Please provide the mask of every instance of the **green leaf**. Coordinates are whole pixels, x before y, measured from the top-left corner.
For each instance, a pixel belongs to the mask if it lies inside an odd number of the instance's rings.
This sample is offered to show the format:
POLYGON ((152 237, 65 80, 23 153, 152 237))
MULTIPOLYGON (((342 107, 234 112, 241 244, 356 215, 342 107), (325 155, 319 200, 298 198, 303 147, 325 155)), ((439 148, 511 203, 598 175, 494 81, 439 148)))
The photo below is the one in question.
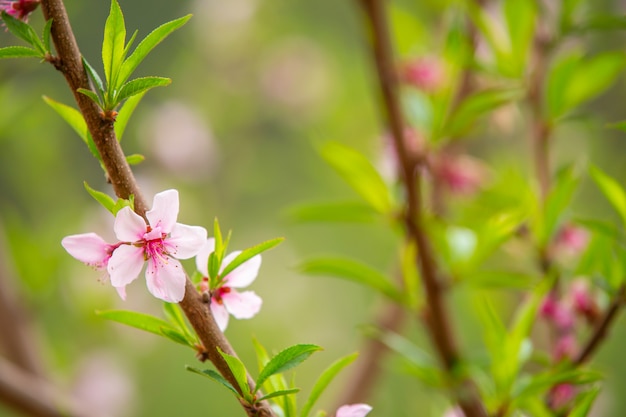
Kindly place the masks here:
POLYGON ((102 192, 95 190, 89 186, 85 180, 84 186, 88 193, 99 203, 107 210, 115 215, 114 211, 116 203, 110 196, 102 192))
POLYGON ((127 126, 129 120, 137 106, 146 93, 144 92, 130 97, 124 102, 120 108, 115 122, 114 127, 118 142, 121 142, 124 133, 127 126))
POLYGON ((200 370, 196 368, 189 366, 185 366, 186 370, 192 372, 210 379, 222 385, 228 389, 239 399, 239 394, 235 388, 222 376, 214 370, 200 370))
POLYGON ((130 166, 131 165, 137 165, 144 161, 145 159, 145 157, 143 155, 139 154, 134 154, 126 156, 126 159, 130 166))
POLYGON ((290 389, 282 390, 273 392, 265 395, 256 400, 259 401, 263 401, 268 399, 277 397, 281 396, 285 396, 297 393, 301 390, 298 388, 292 388, 290 389))
POLYGON ((111 97, 113 92, 118 90, 123 81, 118 83, 118 74, 125 57, 124 55, 125 47, 126 30, 123 15, 117 0, 112 0, 109 15, 105 23, 104 36, 102 48, 102 59, 104 67, 105 76, 108 86, 108 96, 111 97))
POLYGON ((78 88, 77 91, 82 94, 88 97, 89 98, 103 110, 105 106, 101 99, 96 93, 91 90, 83 88, 78 88))
POLYGON ((304 273, 318 275, 329 275, 344 279, 365 285, 385 295, 393 300, 398 301, 402 300, 403 296, 389 281, 388 277, 376 270, 359 262, 353 260, 338 258, 319 258, 309 260, 299 265, 299 269, 304 273))
POLYGON ((338 374, 342 370, 348 365, 352 363, 358 356, 358 352, 356 352, 339 359, 332 363, 328 368, 324 370, 315 383, 307 400, 301 410, 300 417, 308 417, 316 402, 327 387, 338 374))
POLYGON ((322 156, 344 179, 359 195, 375 209, 380 212, 386 214, 390 213, 392 209, 392 203, 390 193, 388 188, 378 172, 365 156, 355 150, 336 142, 327 142, 320 150, 322 156))
POLYGON ((34 49, 28 47, 16 46, 10 46, 6 47, 0 48, 0 59, 5 58, 11 58, 32 57, 39 57, 42 55, 34 49))
POLYGON ((33 28, 28 24, 12 16, 4 11, 1 14, 3 21, 10 32, 17 37, 25 41, 34 47, 38 51, 40 56, 44 56, 46 52, 46 49, 33 28))
POLYGON ((167 328, 162 328, 161 331, 162 335, 171 340, 182 345, 190 347, 195 349, 193 340, 188 339, 185 335, 178 331, 173 329, 167 328))
POLYGON ((256 385, 257 389, 272 375, 284 372, 300 364, 314 353, 323 349, 319 346, 311 344, 298 344, 289 347, 280 352, 270 359, 270 360, 261 371, 256 381, 256 385))
POLYGON ((51 29, 53 21, 53 19, 48 19, 44 27, 42 34, 43 43, 46 51, 51 54, 51 29))
POLYGON ((576 400, 576 404, 568 415, 568 417, 587 417, 593 404, 600 392, 600 387, 595 387, 577 398, 576 400))
POLYGON ((90 134, 86 123, 81 113, 77 110, 71 107, 56 101, 46 96, 43 96, 44 101, 65 120, 86 144, 93 155, 100 161, 102 160, 90 134))
POLYGON ((276 246, 285 240, 281 237, 279 238, 272 239, 254 246, 243 251, 238 255, 227 265, 223 269, 220 274, 221 277, 224 277, 248 260, 255 256, 276 246))
POLYGON ((556 232, 560 224, 560 221, 564 212, 570 205, 574 194, 580 182, 580 178, 573 166, 568 166, 558 172, 555 179, 554 185, 547 198, 545 204, 543 227, 539 239, 542 244, 547 244, 556 232))
POLYGON ((511 56, 516 72, 521 75, 526 66, 529 50, 534 37, 534 32, 537 9, 536 3, 532 1, 505 0, 503 6, 511 44, 511 56))
POLYGON ((228 354, 224 352, 218 347, 216 348, 222 357, 223 357, 232 373, 239 387, 241 392, 244 399, 250 403, 252 403, 253 398, 250 387, 248 383, 247 374, 246 368, 239 358, 228 354))
POLYGON ((106 319, 114 321, 142 330, 161 336, 163 336, 162 329, 167 329, 173 331, 177 331, 169 323, 159 318, 146 314, 123 310, 110 310, 106 311, 96 311, 97 315, 106 319))
POLYGON ((613 178, 609 176, 598 168, 593 166, 588 169, 592 178, 596 183, 604 195, 618 213, 625 226, 626 224, 626 192, 622 186, 613 178))
POLYGON ((120 72, 118 80, 120 84, 125 82, 153 48, 156 46, 175 30, 182 26, 190 19, 191 15, 187 15, 185 16, 160 26, 153 31, 145 38, 144 38, 133 52, 123 63, 120 72))
POLYGON ((294 207, 289 211, 289 215, 294 221, 301 222, 343 222, 370 223, 376 221, 379 217, 377 212, 373 210, 371 206, 360 202, 339 202, 337 203, 309 204, 294 207))
MULTIPOLYGON (((267 388, 268 391, 283 391, 289 389, 286 381, 282 374, 275 374, 268 378, 264 384, 267 388)), ((257 339, 253 338, 253 342, 259 366, 259 371, 263 369, 270 359, 270 358, 266 350, 257 339)), ((297 406, 295 397, 286 396, 279 400, 282 405, 282 409, 284 410, 285 416, 295 416, 297 406)), ((262 388, 257 386, 257 390, 262 388)))
POLYGON ((119 91, 115 98, 115 102, 118 103, 130 97, 144 92, 152 88, 160 86, 166 86, 171 83, 171 79, 167 78, 159 77, 145 77, 141 78, 135 79, 123 85, 119 91))
POLYGON ((82 57, 82 59, 83 65, 86 71, 94 82, 100 94, 100 95, 104 96, 105 94, 105 87, 100 77, 97 72, 88 62, 85 58, 86 57, 82 57))

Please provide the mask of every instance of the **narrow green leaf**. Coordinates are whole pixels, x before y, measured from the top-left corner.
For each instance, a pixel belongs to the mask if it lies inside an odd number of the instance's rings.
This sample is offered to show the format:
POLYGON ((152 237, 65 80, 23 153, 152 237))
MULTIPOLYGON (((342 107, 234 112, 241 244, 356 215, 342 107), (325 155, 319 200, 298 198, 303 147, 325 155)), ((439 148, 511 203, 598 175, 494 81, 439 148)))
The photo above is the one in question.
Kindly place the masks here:
POLYGON ((125 83, 137 67, 145 58, 149 52, 174 31, 186 23, 191 17, 191 15, 188 15, 162 25, 157 28, 144 38, 130 56, 126 59, 122 65, 119 76, 118 81, 120 84, 125 83))
POLYGON ((329 367, 324 370, 315 383, 308 398, 305 403, 300 412, 300 417, 308 417, 316 402, 327 387, 338 374, 342 370, 348 365, 352 363, 358 356, 358 352, 356 352, 339 359, 332 363, 329 367))
POLYGON ((101 162, 101 158, 99 153, 88 130, 87 125, 81 113, 77 110, 71 107, 56 101, 46 96, 43 96, 44 101, 65 120, 86 144, 93 155, 101 162))
POLYGON ((247 373, 246 369, 244 365, 239 358, 228 354, 224 352, 217 346, 217 349, 226 362, 234 377, 242 393, 243 398, 247 401, 251 403, 253 398, 247 378, 247 373))
POLYGON ((183 332, 188 340, 195 340, 196 338, 192 332, 188 327, 180 308, 178 304, 165 302, 164 301, 163 306, 164 312, 169 321, 176 327, 183 332))
POLYGON ((175 331, 175 329, 167 322, 159 318, 146 314, 123 310, 109 310, 107 311, 96 311, 97 315, 106 319, 114 321, 161 336, 164 335, 162 331, 164 329, 175 331))
POLYGON ((393 300, 398 301, 402 299, 402 295, 400 293, 384 274, 368 266, 353 260, 338 258, 320 258, 306 261, 298 267, 303 273, 318 275, 329 275, 344 279, 365 285, 385 295, 393 300))
POLYGON ((132 35, 125 47, 124 51, 123 56, 126 57, 136 38, 138 34, 138 30, 135 30, 132 35))
POLYGON ((336 142, 327 142, 320 150, 321 155, 358 194, 375 209, 380 212, 386 214, 390 213, 392 209, 392 202, 389 190, 379 173, 365 156, 353 149, 336 142))
POLYGON ((319 346, 310 344, 298 344, 289 347, 280 352, 269 361, 261 371, 256 381, 256 385, 257 389, 272 375, 284 372, 300 364, 314 353, 323 349, 319 346))
POLYGON ((554 235, 559 227, 561 218, 566 209, 570 206, 573 196, 578 186, 580 178, 573 166, 568 166, 558 172, 555 179, 554 185, 547 198, 545 204, 543 227, 542 234, 539 238, 541 243, 547 244, 554 235))
POLYGON ((103 44, 102 47, 102 60, 104 67, 105 76, 108 86, 108 95, 111 96, 113 91, 119 90, 119 85, 117 80, 119 71, 124 59, 126 31, 123 15, 117 0, 111 0, 110 12, 105 24, 103 44))
POLYGON ((131 165, 137 165, 144 161, 146 157, 140 154, 133 154, 131 155, 126 156, 126 159, 130 166, 131 165))
POLYGON ((619 182, 596 167, 592 166, 588 169, 592 178, 596 183, 604 195, 620 216, 625 226, 626 224, 626 192, 619 182))
POLYGON ((532 1, 505 0, 503 6, 508 29, 511 46, 511 57, 514 61, 515 70, 520 72, 524 70, 528 56, 529 49, 534 37, 534 32, 537 9, 536 3, 532 1))
POLYGON ((88 193, 99 203, 106 209, 110 212, 114 214, 115 202, 110 196, 102 192, 95 190, 89 186, 85 180, 84 186, 88 193))
POLYGON ((565 92, 572 78, 578 64, 583 59, 580 53, 575 52, 563 56, 557 57, 552 63, 551 67, 549 68, 544 90, 544 99, 548 117, 553 120, 558 118, 568 111, 569 105, 565 98, 565 92))
POLYGON ((290 216, 294 221, 301 222, 343 222, 370 223, 375 221, 379 218, 378 214, 370 205, 358 202, 340 202, 338 203, 312 204, 301 205, 293 208, 288 212, 290 216))
POLYGON ((48 19, 44 27, 42 34, 43 43, 46 51, 51 54, 51 29, 53 21, 53 19, 48 19))
POLYGON ((101 96, 104 96, 106 91, 103 83, 100 77, 97 72, 88 62, 85 58, 86 57, 82 57, 82 59, 83 65, 86 71, 94 82, 101 96))
POLYGON ((104 108, 104 103, 102 103, 101 99, 96 93, 91 90, 83 88, 78 88, 77 91, 82 94, 88 97, 102 109, 104 108))
POLYGON ((281 396, 285 396, 297 393, 301 390, 298 388, 292 388, 290 389, 282 390, 273 392, 265 395, 259 398, 257 401, 263 401, 268 399, 277 397, 281 396))
POLYGON ((146 93, 144 92, 132 96, 127 99, 122 105, 118 113, 114 127, 118 142, 121 142, 122 138, 127 126, 129 120, 137 106, 146 93))
POLYGON ((248 260, 255 256, 276 246, 282 242, 285 239, 281 237, 279 238, 272 239, 254 246, 243 251, 238 255, 227 265, 223 269, 220 274, 221 277, 225 277, 231 272, 248 260))
POLYGON ((185 335, 178 331, 170 328, 161 328, 161 334, 167 338, 181 345, 189 347, 194 348, 194 341, 187 338, 185 335))
POLYGON ((23 21, 12 16, 4 11, 2 11, 1 16, 7 28, 12 34, 28 43, 38 50, 41 56, 45 55, 46 51, 44 46, 33 28, 28 24, 23 21))
POLYGON ((568 415, 568 417, 587 417, 590 411, 593 404, 600 392, 600 387, 595 387, 577 398, 576 403, 574 407, 568 415))
MULTIPOLYGON (((282 374, 276 374, 269 377, 264 384, 267 390, 271 392, 276 391, 283 391, 289 389, 287 382, 282 374)), ((253 338, 253 343, 257 357, 257 360, 259 367, 260 372, 270 360, 270 358, 266 350, 257 339, 253 338)), ((287 396, 278 400, 277 402, 282 405, 285 415, 295 417, 296 409, 297 409, 295 397, 291 396, 287 396)), ((258 386, 257 386, 257 390, 263 388, 258 386)))
POLYGON ((34 49, 28 47, 16 46, 10 46, 6 47, 0 48, 0 59, 5 58, 11 58, 32 57, 41 57, 40 53, 34 49))
POLYGON ((222 376, 214 370, 200 370, 196 368, 189 366, 185 366, 186 370, 192 372, 210 379, 222 385, 228 389, 239 399, 239 394, 235 388, 222 376))
MULTIPOLYGON (((115 103, 117 104, 130 97, 144 92, 152 88, 160 86, 166 86, 171 83, 171 79, 160 77, 144 77, 130 81, 122 86, 115 98, 115 103)), ((112 102, 110 106, 115 107, 112 102)))

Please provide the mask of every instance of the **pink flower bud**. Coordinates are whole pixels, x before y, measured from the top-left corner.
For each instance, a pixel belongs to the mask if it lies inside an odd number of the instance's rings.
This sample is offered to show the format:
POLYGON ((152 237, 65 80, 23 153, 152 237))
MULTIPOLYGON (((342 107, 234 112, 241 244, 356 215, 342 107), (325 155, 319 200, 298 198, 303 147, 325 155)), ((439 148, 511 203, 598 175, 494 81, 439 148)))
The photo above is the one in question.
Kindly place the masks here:
POLYGON ((555 362, 573 358, 577 352, 577 342, 575 337, 571 332, 560 337, 554 347, 553 354, 553 358, 555 362))
POLYGON ((442 86, 444 79, 444 70, 440 60, 433 58, 421 57, 404 62, 401 66, 400 73, 401 80, 407 84, 427 92, 434 92, 442 86))
POLYGON ((579 256, 587 247, 589 240, 589 233, 583 228, 571 224, 567 224, 560 229, 555 238, 554 245, 554 250, 562 255, 572 257, 579 256))
POLYGON ((485 182, 487 175, 487 170, 483 164, 474 158, 464 155, 450 155, 442 154, 434 160, 431 169, 433 174, 441 184, 454 194, 468 196, 475 194, 485 182))
POLYGON ((554 293, 552 292, 545 296, 539 309, 539 313, 542 318, 552 321, 556 313, 558 306, 558 302, 554 293))
POLYGON ((28 17, 39 5, 41 0, 22 0, 14 1, 4 0, 0 0, 0 11, 4 11, 8 14, 16 18, 24 21, 28 21, 28 17))
POLYGON ((599 308, 593 296, 592 296, 588 281, 584 279, 577 279, 571 283, 569 290, 569 295, 574 310, 586 318, 590 324, 596 321, 599 315, 599 308))
POLYGON ((564 383, 553 386, 548 395, 548 401, 550 405, 554 410, 558 410, 563 408, 574 398, 576 394, 574 385, 567 383, 564 383))

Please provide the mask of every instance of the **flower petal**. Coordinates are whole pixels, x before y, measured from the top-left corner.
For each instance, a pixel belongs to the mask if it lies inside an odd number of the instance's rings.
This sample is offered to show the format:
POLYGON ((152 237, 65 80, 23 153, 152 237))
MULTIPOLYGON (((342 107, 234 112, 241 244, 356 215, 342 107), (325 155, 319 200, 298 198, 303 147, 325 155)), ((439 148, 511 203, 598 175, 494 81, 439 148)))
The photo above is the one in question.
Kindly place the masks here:
POLYGON ((144 251, 142 247, 138 247, 131 245, 122 245, 115 249, 108 263, 107 269, 110 276, 111 284, 115 287, 122 287, 130 283, 137 278, 144 264, 144 259, 143 255, 144 251))
MULTIPOLYGON (((224 276, 224 281, 229 287, 238 288, 248 287, 256 278, 261 264, 261 255, 256 255, 239 266, 225 277, 224 276)), ((237 251, 231 253, 225 257, 222 263, 222 269, 223 269, 242 252, 241 251, 237 251)))
POLYGON ((143 236, 146 232, 146 224, 144 219, 133 211, 130 207, 124 207, 117 213, 114 224, 114 232, 119 240, 125 242, 135 242, 143 239, 143 236))
POLYGON ((213 316, 221 331, 224 331, 227 327, 229 320, 229 314, 225 307, 221 304, 213 300, 212 299, 210 306, 211 311, 213 316))
POLYGON ((355 404, 351 405, 345 405, 340 407, 337 411, 335 417, 363 417, 369 413, 372 409, 372 407, 366 404, 355 404))
POLYGON ((146 212, 146 217, 148 218, 149 222, 152 227, 160 227, 164 234, 170 233, 176 222, 179 210, 179 199, 178 190, 173 189, 160 192, 154 196, 152 209, 146 212))
POLYGON ((114 287, 122 300, 126 300, 126 286, 121 286, 119 287, 114 287))
POLYGON ((178 223, 173 226, 170 236, 163 242, 167 245, 168 251, 171 255, 179 259, 187 259, 195 256, 205 243, 207 238, 207 232, 205 228, 198 226, 190 226, 178 223))
POLYGON ((246 291, 241 293, 231 290, 230 292, 222 294, 223 304, 228 312, 238 319, 249 319, 256 315, 260 310, 262 303, 262 299, 252 291, 246 291))
POLYGON ((204 277, 208 277, 208 260, 210 255, 215 249, 215 238, 209 238, 199 250, 196 256, 196 266, 198 271, 203 274, 204 277))
POLYGON ((113 246, 104 241, 100 236, 94 233, 88 233, 84 234, 72 235, 64 238, 61 243, 67 252, 75 258, 84 263, 98 269, 102 269, 106 268, 107 263, 110 257, 113 246))
POLYGON ((185 292, 186 275, 182 266, 179 261, 173 258, 167 257, 164 259, 158 259, 152 258, 148 260, 148 267, 146 271, 146 276, 147 286, 150 292, 156 297, 165 301, 177 303, 183 299, 185 292))

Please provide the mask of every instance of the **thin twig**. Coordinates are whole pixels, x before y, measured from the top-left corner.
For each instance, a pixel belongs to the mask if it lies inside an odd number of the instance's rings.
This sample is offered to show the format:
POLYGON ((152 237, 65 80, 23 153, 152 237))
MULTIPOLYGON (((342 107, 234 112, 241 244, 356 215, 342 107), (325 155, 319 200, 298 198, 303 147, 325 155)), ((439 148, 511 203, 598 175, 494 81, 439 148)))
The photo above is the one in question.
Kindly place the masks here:
POLYGON ((404 141, 404 123, 398 95, 398 83, 384 5, 381 0, 360 0, 366 15, 372 34, 373 52, 387 119, 400 163, 401 177, 405 191, 406 209, 404 216, 405 227, 409 238, 416 243, 418 253, 416 261, 420 269, 426 296, 426 309, 423 316, 436 351, 443 366, 453 383, 455 401, 458 402, 466 417, 486 417, 486 411, 474 385, 469 379, 457 377, 460 357, 447 309, 445 308, 442 288, 430 242, 424 230, 420 185, 422 181, 418 171, 418 162, 411 157, 404 141))
MULTIPOLYGON (((115 135, 114 122, 103 117, 95 103, 82 94, 77 92, 79 88, 91 89, 87 75, 83 67, 79 50, 62 0, 41 0, 45 19, 53 19, 52 36, 57 54, 54 66, 63 73, 72 91, 101 157, 116 195, 121 198, 128 198, 133 194, 135 202, 135 211, 144 218, 147 208, 146 201, 142 194, 115 135)), ((180 305, 204 345, 207 355, 216 368, 238 390, 238 385, 230 369, 217 351, 218 346, 224 352, 235 355, 234 351, 223 334, 217 326, 209 310, 202 300, 191 281, 187 278, 185 296, 180 305)), ((250 416, 266 417, 275 416, 267 402, 262 402, 254 409, 244 406, 245 411, 250 416)))

